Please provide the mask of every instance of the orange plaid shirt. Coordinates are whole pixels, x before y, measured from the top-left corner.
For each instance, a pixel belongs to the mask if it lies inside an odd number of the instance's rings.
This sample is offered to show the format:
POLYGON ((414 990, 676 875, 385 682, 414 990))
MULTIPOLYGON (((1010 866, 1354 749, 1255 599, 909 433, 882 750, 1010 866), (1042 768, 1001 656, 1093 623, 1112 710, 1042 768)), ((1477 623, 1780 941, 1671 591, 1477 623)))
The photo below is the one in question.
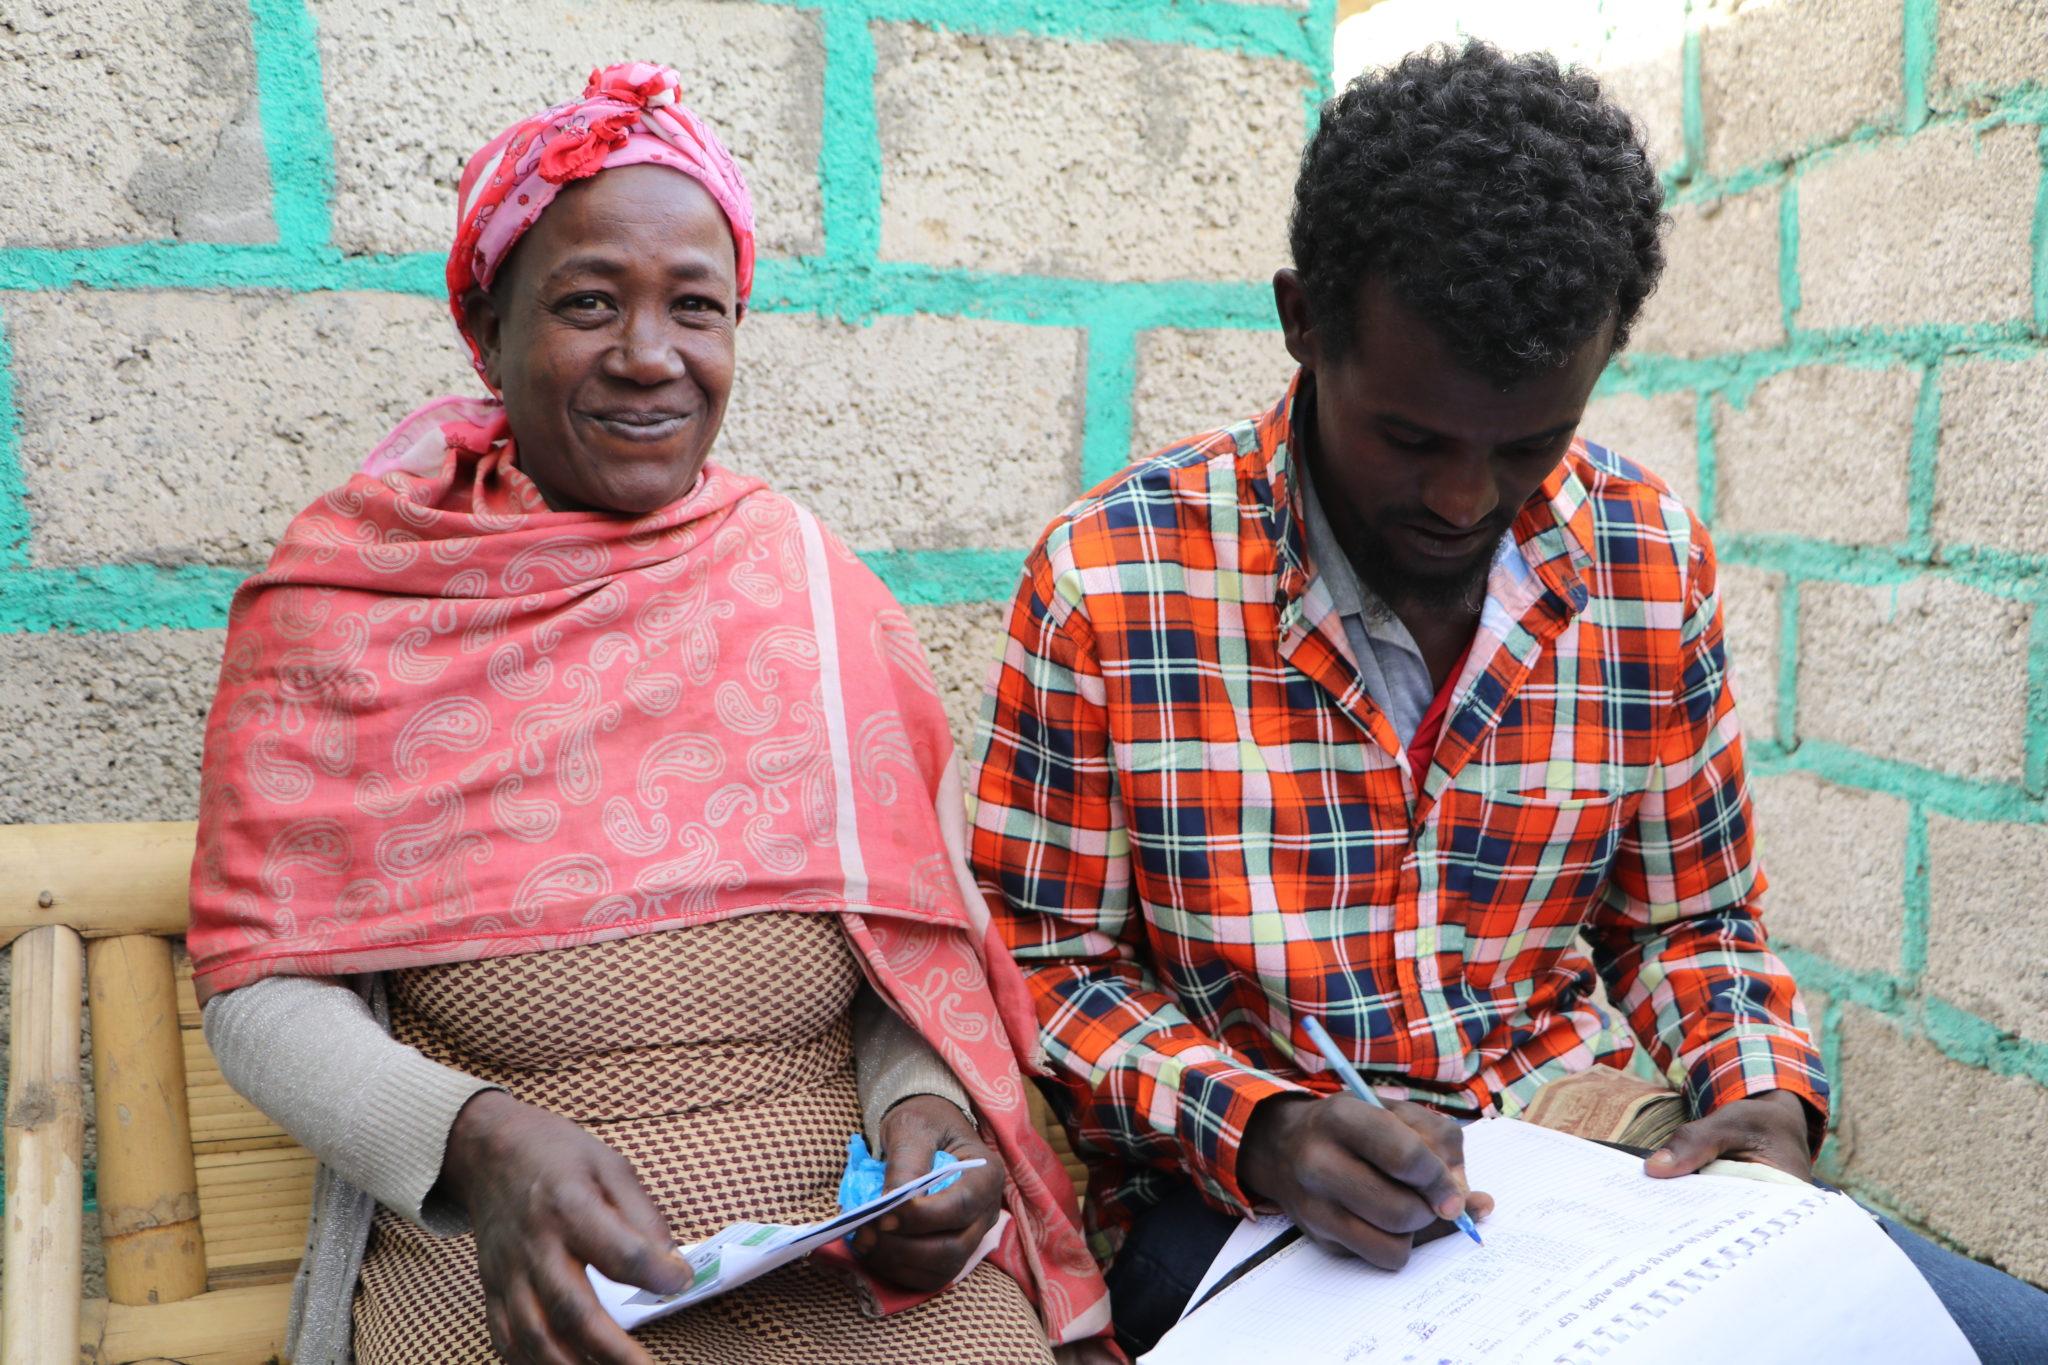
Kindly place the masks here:
POLYGON ((1599 1063, 1624 1065, 1641 1036, 1655 1064, 1701 1113, 1748 1094, 1784 1088, 1825 1114, 1828 1087, 1791 976, 1767 946, 1739 728, 1728 687, 1714 556, 1705 530, 1659 481, 1609 452, 1579 440, 1513 524, 1514 551, 1496 557, 1480 622, 1429 769, 1413 774, 1393 728, 1364 693, 1340 619, 1305 558, 1298 492, 1290 486, 1291 392, 1262 417, 1174 446, 1114 477, 1057 518, 1029 557, 979 726, 969 781, 974 868, 1034 994, 1063 1115, 1094 1170, 1091 1211, 1110 1230, 1185 1170, 1219 1206, 1246 1209, 1235 1161, 1245 1124, 1258 1101, 1291 1087, 1337 1088, 1297 1019, 1314 1012, 1376 1084, 1456 1113, 1517 1112, 1544 1081, 1599 1063), (1596 966, 1627 1026, 1591 1002, 1596 966))

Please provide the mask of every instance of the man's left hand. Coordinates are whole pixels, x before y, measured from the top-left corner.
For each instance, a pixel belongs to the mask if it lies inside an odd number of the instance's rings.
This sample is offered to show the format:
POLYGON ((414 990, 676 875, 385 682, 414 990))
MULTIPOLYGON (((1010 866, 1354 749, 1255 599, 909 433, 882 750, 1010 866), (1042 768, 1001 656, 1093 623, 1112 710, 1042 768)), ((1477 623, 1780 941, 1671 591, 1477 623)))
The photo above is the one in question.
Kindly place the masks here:
POLYGON ((884 1188, 893 1188, 930 1170, 935 1151, 944 1150, 963 1161, 982 1157, 988 1164, 966 1172, 941 1193, 924 1195, 862 1228, 855 1236, 854 1251, 868 1268, 880 1276, 914 1290, 937 1290, 957 1276, 998 1216, 1005 1183, 1004 1168, 995 1153, 982 1144, 971 1120, 957 1105, 939 1096, 917 1095, 893 1105, 883 1117, 879 1137, 885 1157, 884 1188))
POLYGON ((1805 1103, 1789 1091, 1771 1091, 1734 1101, 1680 1127, 1665 1146, 1646 1159, 1645 1172, 1655 1178, 1691 1174, 1717 1158, 1764 1163, 1811 1182, 1813 1177, 1808 1140, 1808 1111, 1805 1103))

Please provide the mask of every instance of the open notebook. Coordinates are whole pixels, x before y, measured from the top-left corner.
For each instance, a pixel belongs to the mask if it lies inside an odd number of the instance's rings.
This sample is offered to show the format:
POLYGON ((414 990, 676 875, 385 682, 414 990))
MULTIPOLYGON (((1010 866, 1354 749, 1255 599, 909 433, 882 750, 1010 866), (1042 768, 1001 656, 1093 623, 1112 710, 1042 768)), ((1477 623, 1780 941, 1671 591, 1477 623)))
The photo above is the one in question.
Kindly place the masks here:
POLYGON ((1489 1119, 1465 1129, 1467 1169, 1474 1186, 1496 1195, 1497 1211, 1482 1225, 1485 1247, 1451 1236, 1417 1249, 1406 1268, 1392 1274, 1295 1240, 1191 1313, 1144 1359, 1143 1365, 1283 1360, 1295 1365, 1329 1362, 1628 1362, 1741 1361, 1743 1365, 1863 1359, 1969 1363, 1976 1358, 1925 1282, 1867 1214, 1846 1197, 1815 1188, 1705 1175, 1658 1181, 1643 1175, 1639 1158, 1527 1123, 1489 1119))

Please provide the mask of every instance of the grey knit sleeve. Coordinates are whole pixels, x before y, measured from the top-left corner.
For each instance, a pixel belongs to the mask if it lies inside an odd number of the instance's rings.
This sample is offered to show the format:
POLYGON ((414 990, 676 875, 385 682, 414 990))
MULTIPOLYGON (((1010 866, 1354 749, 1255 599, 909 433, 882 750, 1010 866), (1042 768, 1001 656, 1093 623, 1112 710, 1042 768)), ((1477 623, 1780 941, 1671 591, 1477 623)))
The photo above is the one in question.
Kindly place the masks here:
POLYGON ((345 1180, 440 1236, 468 1230, 463 1210, 444 1197, 430 1198, 439 1179, 451 1128, 465 1102, 491 1085, 434 1062, 385 1034, 363 998, 346 983, 332 978, 272 977, 212 998, 202 1013, 205 1036, 228 1083, 345 1180))
POLYGON ((864 1127, 871 1151, 880 1152, 879 1132, 881 1119, 893 1105, 914 1095, 931 1094, 950 1100, 972 1119, 972 1107, 967 1095, 942 1058, 912 1026, 895 1014, 871 987, 863 985, 851 1008, 853 1043, 864 1127))

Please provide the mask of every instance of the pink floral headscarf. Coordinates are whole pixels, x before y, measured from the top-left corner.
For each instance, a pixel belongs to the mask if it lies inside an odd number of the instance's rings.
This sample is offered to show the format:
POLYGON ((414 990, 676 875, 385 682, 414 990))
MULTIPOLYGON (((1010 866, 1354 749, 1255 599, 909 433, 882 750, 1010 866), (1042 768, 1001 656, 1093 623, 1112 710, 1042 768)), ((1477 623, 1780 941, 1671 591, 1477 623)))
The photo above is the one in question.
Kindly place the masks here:
MULTIPOLYGON (((480 377, 485 377, 482 353, 469 328, 462 301, 472 288, 488 288, 505 258, 567 183, 621 166, 649 164, 669 167, 703 185, 730 223, 735 246, 738 302, 743 310, 750 298, 755 262, 754 216, 750 193, 735 160, 707 125, 680 101, 680 76, 673 69, 649 62, 627 62, 592 71, 581 98, 563 103, 507 127, 471 157, 459 182, 457 230, 446 268, 449 307, 480 377)), ((424 475, 436 470, 450 444, 482 454, 508 437, 501 401, 491 398, 440 397, 409 414, 369 453, 362 470, 376 477, 395 470, 424 475)))

